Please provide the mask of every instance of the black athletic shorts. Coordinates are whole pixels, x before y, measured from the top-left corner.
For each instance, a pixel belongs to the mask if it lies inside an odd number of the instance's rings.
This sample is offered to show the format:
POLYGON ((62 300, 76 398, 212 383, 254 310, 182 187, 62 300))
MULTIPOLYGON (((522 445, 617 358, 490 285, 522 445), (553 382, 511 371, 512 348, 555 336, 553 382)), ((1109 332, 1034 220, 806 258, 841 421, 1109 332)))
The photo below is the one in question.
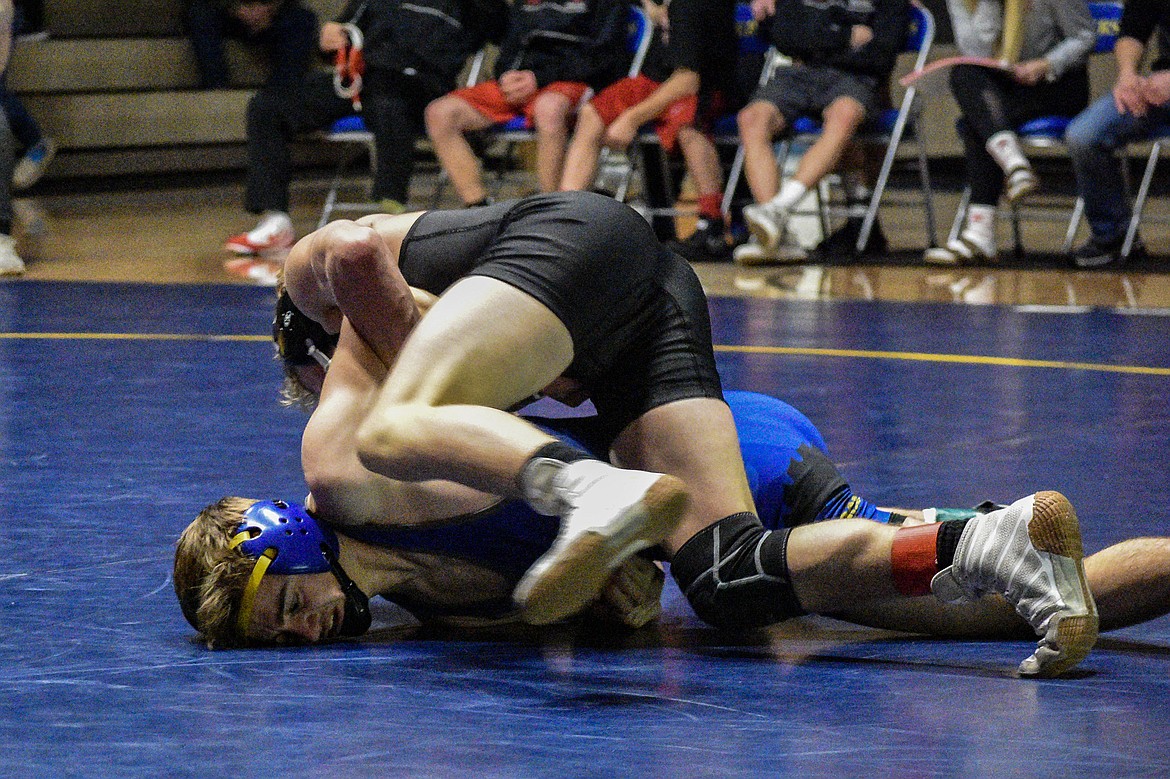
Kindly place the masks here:
POLYGON ((582 191, 540 195, 476 209, 427 212, 415 222, 403 243, 399 263, 407 283, 438 295, 462 277, 476 275, 498 279, 528 294, 546 306, 566 325, 574 344, 574 360, 565 375, 583 382, 610 433, 614 435, 646 411, 673 401, 697 397, 723 398, 714 359, 706 299, 696 275, 686 262, 663 247, 645 220, 628 206, 604 196, 582 191))

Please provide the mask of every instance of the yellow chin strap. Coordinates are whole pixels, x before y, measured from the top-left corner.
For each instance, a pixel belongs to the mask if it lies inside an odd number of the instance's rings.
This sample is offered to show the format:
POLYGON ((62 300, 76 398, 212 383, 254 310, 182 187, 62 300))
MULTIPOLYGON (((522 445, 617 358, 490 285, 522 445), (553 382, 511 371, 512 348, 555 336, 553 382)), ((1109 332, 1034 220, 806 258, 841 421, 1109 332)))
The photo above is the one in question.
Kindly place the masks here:
MULTIPOLYGON (((277 552, 276 548, 269 548, 258 558, 246 585, 237 618, 236 625, 238 635, 242 638, 246 636, 259 586, 263 577, 276 556, 277 552)), ((241 531, 231 538, 229 548, 233 549, 251 538, 249 531, 241 531)))

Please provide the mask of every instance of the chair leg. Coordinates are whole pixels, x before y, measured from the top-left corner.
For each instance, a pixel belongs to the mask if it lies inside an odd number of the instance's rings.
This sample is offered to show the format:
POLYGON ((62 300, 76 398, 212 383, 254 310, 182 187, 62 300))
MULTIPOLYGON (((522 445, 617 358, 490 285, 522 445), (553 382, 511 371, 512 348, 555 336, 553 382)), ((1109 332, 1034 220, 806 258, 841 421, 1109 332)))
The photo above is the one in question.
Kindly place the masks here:
POLYGON ((947 241, 948 245, 958 240, 970 203, 971 195, 971 188, 968 186, 963 189, 947 241))
POLYGON ((1011 214, 1013 237, 1013 248, 1014 254, 1017 259, 1022 259, 1025 253, 1023 245, 1020 212, 1017 202, 1010 205, 1011 210, 1011 214))
POLYGON ((744 151, 742 145, 739 144, 727 177, 721 209, 725 217, 730 221, 731 215, 731 208, 733 201, 735 190, 737 189, 744 165, 744 151))
POLYGON ((1084 209, 1084 198, 1078 197, 1075 202, 1071 216, 1067 227, 1062 249, 1063 253, 1068 254, 1072 249, 1076 234, 1083 217, 1084 209))
POLYGON ((1130 220, 1121 250, 1121 257, 1128 257, 1135 241, 1137 232, 1161 149, 1161 141, 1156 141, 1151 148, 1143 174, 1138 193, 1133 206, 1130 220))

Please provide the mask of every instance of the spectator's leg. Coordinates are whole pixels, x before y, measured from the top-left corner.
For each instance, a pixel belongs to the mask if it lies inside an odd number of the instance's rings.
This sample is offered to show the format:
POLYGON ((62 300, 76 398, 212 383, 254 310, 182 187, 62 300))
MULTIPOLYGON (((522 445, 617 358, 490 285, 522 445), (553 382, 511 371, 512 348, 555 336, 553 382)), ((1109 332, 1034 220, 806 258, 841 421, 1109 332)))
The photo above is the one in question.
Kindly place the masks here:
POLYGON ((576 105, 564 95, 554 91, 545 91, 535 98, 532 108, 532 119, 537 143, 536 162, 539 187, 542 192, 558 191, 564 165, 570 118, 576 105))
POLYGON ((807 189, 814 188, 824 176, 835 169, 842 155, 852 140, 865 117, 865 108, 853 97, 841 97, 832 101, 823 113, 823 128, 820 136, 802 156, 794 177, 798 181, 807 189))
POLYGON ((1078 192, 1084 200, 1086 216, 1090 225, 1094 241, 1102 245, 1111 243, 1123 235, 1130 216, 1130 207, 1126 194, 1123 175, 1115 151, 1145 129, 1145 122, 1131 115, 1119 113, 1111 93, 1095 101, 1072 121, 1066 133, 1066 140, 1077 181, 1078 192))
POLYGON ((309 71, 317 50, 317 37, 318 27, 316 13, 296 2, 286 2, 280 8, 269 27, 257 36, 268 52, 270 69, 267 86, 271 88, 294 88, 299 85, 309 71))
POLYGON ((229 86, 230 77, 224 54, 223 15, 217 4, 212 0, 189 0, 184 11, 184 22, 188 37, 191 41, 201 86, 206 89, 221 89, 229 86))
POLYGON ((767 101, 755 100, 742 109, 737 116, 740 138, 744 153, 744 174, 753 197, 757 203, 767 202, 779 192, 779 174, 776 157, 773 148, 773 138, 786 127, 784 118, 773 104, 767 101))
POLYGON ((559 187, 563 191, 588 189, 596 177, 598 161, 600 155, 605 126, 597 110, 590 104, 586 104, 579 112, 574 132, 565 157, 564 168, 559 187))
POLYGON ((482 181, 479 161, 464 135, 468 132, 486 129, 492 122, 466 101, 453 95, 447 95, 430 103, 425 110, 425 121, 427 133, 433 145, 436 156, 450 179, 463 203, 469 205, 484 201, 488 195, 482 181))
POLYGON ((402 80, 369 73, 363 91, 363 114, 374 136, 376 163, 371 198, 376 201, 391 200, 404 206, 409 200, 409 186, 414 166, 414 151, 416 142, 423 134, 422 115, 428 100, 424 89, 413 80, 402 80))

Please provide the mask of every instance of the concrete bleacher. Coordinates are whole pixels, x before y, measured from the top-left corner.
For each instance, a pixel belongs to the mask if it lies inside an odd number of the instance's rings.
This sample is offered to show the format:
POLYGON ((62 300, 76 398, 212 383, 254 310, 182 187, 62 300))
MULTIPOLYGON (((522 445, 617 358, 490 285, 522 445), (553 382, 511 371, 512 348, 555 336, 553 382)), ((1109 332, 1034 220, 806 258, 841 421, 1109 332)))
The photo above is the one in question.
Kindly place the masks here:
MULTIPOLYGON (((245 111, 247 101, 264 76, 264 57, 248 46, 229 41, 227 54, 233 80, 231 89, 208 91, 199 89, 194 57, 182 30, 182 0, 45 0, 44 23, 51 36, 47 40, 18 42, 8 72, 8 86, 20 94, 45 131, 57 140, 61 150, 49 173, 49 178, 239 169, 244 163, 245 111)), ((331 20, 345 4, 340 0, 307 0, 322 20, 331 20)))

